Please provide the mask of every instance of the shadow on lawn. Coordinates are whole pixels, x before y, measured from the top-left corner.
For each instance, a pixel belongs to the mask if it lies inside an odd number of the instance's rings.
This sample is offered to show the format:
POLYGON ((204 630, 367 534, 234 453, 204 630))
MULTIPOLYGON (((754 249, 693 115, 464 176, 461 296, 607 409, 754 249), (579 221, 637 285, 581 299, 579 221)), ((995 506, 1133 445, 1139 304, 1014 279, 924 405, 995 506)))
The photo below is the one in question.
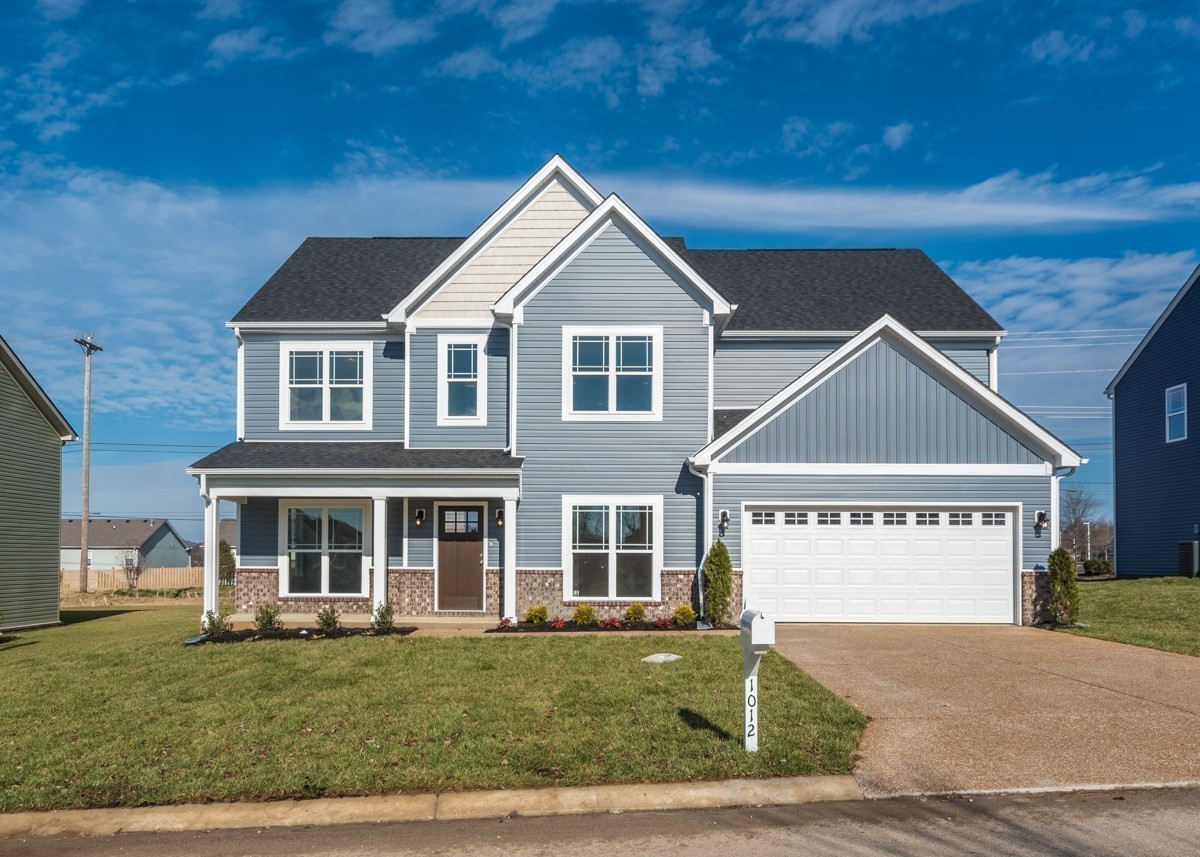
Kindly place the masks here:
POLYGON ((24 639, 20 636, 15 634, 6 634, 0 631, 0 653, 2 653, 26 646, 35 645, 37 641, 24 639))
POLYGON ((715 724, 703 715, 689 708, 678 708, 677 712, 683 723, 693 730, 705 730, 712 733, 721 740, 733 740, 734 736, 723 728, 715 724))
POLYGON ((110 617, 136 611, 126 609, 110 608, 108 609, 88 609, 60 610, 60 620, 62 625, 71 625, 110 617))

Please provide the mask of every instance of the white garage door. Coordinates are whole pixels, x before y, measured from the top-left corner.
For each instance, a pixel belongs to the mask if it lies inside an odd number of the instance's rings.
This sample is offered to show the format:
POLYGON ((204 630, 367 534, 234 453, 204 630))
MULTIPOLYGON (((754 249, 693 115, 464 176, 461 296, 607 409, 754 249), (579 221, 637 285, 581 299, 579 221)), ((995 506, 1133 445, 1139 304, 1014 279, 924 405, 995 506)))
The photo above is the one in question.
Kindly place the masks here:
POLYGON ((743 581, 747 604, 781 621, 812 622, 919 622, 1007 623, 1015 621, 1014 512, 1010 509, 934 507, 889 508, 750 507, 746 511, 743 535, 743 581))

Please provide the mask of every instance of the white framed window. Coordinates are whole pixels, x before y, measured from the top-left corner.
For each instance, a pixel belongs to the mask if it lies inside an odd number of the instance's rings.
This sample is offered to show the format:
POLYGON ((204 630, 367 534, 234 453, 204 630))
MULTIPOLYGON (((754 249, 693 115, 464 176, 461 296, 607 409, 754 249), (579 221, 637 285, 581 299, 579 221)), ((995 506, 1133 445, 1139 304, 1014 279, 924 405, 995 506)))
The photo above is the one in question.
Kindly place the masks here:
POLYGON ((784 526, 803 526, 808 524, 808 513, 801 511, 786 511, 784 514, 784 526))
POLYGON ((562 330, 562 420, 571 421, 662 421, 663 350, 663 328, 658 326, 605 327, 585 326, 564 326, 562 330))
POLYGON ((280 342, 280 387, 279 426, 281 430, 369 430, 372 426, 373 342, 280 342))
POLYGON ((369 505, 350 501, 312 500, 288 500, 280 502, 279 517, 280 550, 279 561, 279 595, 285 597, 367 597, 369 593, 368 570, 370 559, 365 550, 371 539, 369 505))
POLYGON ((836 526, 841 524, 841 512, 817 512, 817 521, 818 525, 825 525, 836 526))
POLYGON ((907 512, 883 512, 883 524, 886 526, 907 526, 907 512))
POLYGON ((564 495, 562 499, 562 524, 564 601, 661 600, 661 573, 663 561, 663 499, 661 495, 564 495))
POLYGON ((1184 440, 1187 438, 1187 384, 1181 384, 1165 389, 1165 436, 1168 443, 1184 440))
POLYGON ((874 524, 874 513, 870 512, 850 512, 850 524, 853 526, 869 526, 874 524))
POLYGON ((487 334, 439 334, 437 349, 438 405, 437 426, 487 425, 487 361, 486 352, 487 334))
POLYGON ((1003 512, 981 512, 981 525, 986 526, 1005 526, 1006 522, 1007 514, 1003 512))
POLYGON ((755 511, 751 513, 751 522, 753 525, 766 526, 773 526, 776 522, 776 516, 774 512, 764 511, 755 511))
POLYGON ((953 511, 948 513, 948 526, 971 526, 973 523, 973 513, 969 512, 957 512, 953 511))
POLYGON ((915 512, 915 522, 917 526, 938 526, 940 523, 940 513, 936 512, 915 512))

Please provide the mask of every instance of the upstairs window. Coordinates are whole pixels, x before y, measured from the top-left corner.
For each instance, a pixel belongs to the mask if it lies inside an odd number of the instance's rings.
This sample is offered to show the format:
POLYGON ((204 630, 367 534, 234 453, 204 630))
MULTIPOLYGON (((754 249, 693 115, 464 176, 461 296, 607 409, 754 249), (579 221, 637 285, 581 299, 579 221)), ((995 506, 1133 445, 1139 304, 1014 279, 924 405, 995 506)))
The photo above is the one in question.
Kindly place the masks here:
POLYGON ((438 426, 471 425, 487 425, 487 365, 486 350, 487 334, 440 334, 438 338, 438 426))
POLYGON ((280 374, 281 378, 280 429, 318 429, 322 428, 369 429, 371 421, 371 363, 372 347, 370 343, 281 343, 280 374))
POLYGON ((1165 389, 1165 419, 1166 439, 1168 443, 1187 439, 1187 384, 1182 384, 1165 389))
POLYGON ((662 383, 662 329, 657 327, 618 328, 564 327, 563 332, 563 399, 562 414, 564 420, 616 420, 629 421, 661 419, 662 383))

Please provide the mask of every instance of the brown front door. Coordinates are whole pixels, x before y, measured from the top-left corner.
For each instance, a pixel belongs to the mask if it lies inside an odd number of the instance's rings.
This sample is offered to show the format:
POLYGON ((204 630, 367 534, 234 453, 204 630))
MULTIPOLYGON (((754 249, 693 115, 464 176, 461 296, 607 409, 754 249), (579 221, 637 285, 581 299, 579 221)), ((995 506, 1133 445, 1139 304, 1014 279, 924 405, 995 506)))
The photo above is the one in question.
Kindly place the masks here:
POLYGON ((484 607, 484 553, 483 524, 484 508, 480 506, 439 506, 438 511, 438 610, 482 611, 484 607))

